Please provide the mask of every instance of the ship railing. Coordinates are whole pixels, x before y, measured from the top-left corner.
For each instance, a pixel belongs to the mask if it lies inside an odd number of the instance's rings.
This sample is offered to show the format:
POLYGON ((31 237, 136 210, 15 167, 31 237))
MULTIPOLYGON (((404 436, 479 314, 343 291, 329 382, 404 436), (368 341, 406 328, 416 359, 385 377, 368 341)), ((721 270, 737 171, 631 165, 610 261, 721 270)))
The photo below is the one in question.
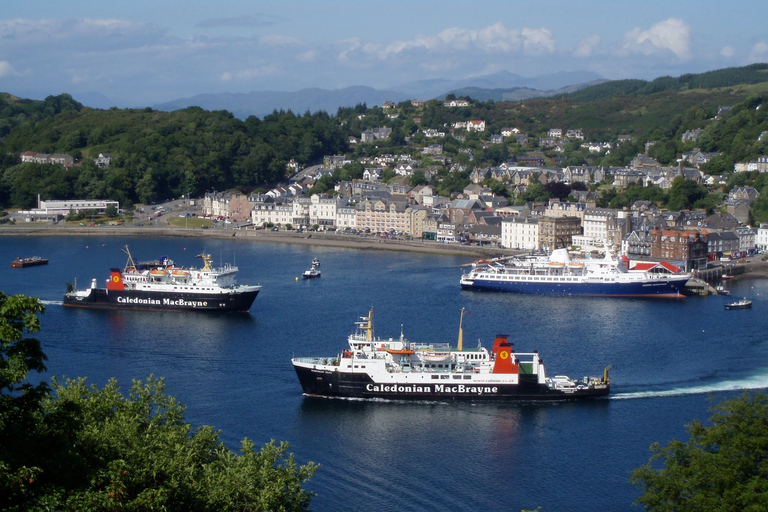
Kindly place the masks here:
POLYGON ((410 348, 415 351, 450 351, 450 344, 446 343, 411 343, 410 348))

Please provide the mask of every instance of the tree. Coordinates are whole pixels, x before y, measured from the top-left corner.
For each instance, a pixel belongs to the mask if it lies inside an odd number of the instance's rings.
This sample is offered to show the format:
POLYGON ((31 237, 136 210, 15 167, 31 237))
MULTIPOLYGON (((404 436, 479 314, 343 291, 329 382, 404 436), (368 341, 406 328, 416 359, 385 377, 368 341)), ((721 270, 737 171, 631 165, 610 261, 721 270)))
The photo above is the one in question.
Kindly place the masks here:
POLYGON ((674 179, 668 195, 668 206, 671 211, 679 211, 685 209, 689 209, 698 201, 705 198, 708 193, 707 188, 691 180, 686 180, 683 176, 678 176, 674 179))
POLYGON ((0 292, 0 509, 14 511, 37 510, 307 510, 313 494, 300 486, 315 474, 317 467, 313 462, 299 467, 287 450, 289 445, 272 441, 257 452, 249 439, 242 440, 239 456, 219 441, 219 432, 207 425, 195 430, 184 421, 184 406, 173 397, 165 394, 163 380, 151 376, 145 381, 135 381, 125 397, 113 378, 103 389, 87 385, 85 377, 60 383, 53 379, 53 390, 45 381, 35 385, 23 382, 30 371, 43 371, 46 358, 37 340, 25 336, 40 330, 38 315, 44 308, 37 299, 17 295, 9 297, 0 292))
POLYGON ((761 392, 744 392, 741 396, 719 403, 709 409, 714 412, 708 426, 696 419, 687 428, 690 437, 687 442, 672 440, 666 448, 657 443, 651 445, 652 457, 646 465, 633 470, 630 481, 644 491, 637 501, 649 511, 689 511, 716 510, 724 512, 761 511, 768 509, 768 395, 761 392), (659 461, 663 468, 653 467, 659 461))
POLYGON ((24 482, 33 480, 39 471, 30 455, 35 445, 29 443, 29 432, 35 430, 42 399, 50 389, 44 381, 34 385, 24 382, 29 372, 45 372, 45 357, 38 339, 25 337, 40 330, 40 322, 37 314, 45 311, 39 300, 19 295, 8 296, 0 291, 0 508, 4 508, 11 500, 23 498, 26 494, 24 482))

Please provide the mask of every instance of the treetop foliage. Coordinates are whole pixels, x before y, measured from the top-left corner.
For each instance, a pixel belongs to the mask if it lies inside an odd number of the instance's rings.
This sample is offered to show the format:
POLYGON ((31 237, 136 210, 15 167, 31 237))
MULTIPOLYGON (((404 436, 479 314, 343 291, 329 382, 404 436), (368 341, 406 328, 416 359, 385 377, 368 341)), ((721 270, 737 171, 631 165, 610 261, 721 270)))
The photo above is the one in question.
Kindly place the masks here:
POLYGON ((749 511, 757 512, 768 509, 768 395, 761 392, 745 392, 740 396, 711 406, 712 415, 708 425, 696 419, 688 427, 689 438, 686 442, 674 440, 664 447, 657 443, 651 446, 652 456, 648 463, 632 472, 631 481, 644 491, 637 501, 650 512, 673 511, 677 512, 711 510, 740 512, 749 511))
POLYGON ((39 510, 173 510, 302 511, 308 509, 313 494, 301 487, 318 469, 314 463, 297 466, 287 444, 271 441, 258 452, 248 438, 242 441, 239 454, 232 452, 219 439, 219 432, 208 426, 194 429, 184 421, 184 407, 174 397, 164 394, 164 381, 151 376, 145 381, 134 381, 126 397, 113 378, 102 390, 80 378, 60 383, 54 378, 52 391, 46 383, 36 386, 21 384, 30 370, 42 371, 45 358, 38 341, 23 337, 40 329, 37 313, 44 311, 39 300, 18 295, 9 297, 0 292, 0 481, 0 509, 14 511, 39 510))

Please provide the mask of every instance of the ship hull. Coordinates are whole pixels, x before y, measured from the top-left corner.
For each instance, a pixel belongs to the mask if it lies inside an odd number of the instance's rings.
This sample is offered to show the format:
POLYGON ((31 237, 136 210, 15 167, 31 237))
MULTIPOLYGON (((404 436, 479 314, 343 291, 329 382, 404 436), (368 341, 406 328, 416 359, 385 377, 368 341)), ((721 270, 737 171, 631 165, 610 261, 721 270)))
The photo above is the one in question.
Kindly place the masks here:
POLYGON ((248 312, 261 288, 228 293, 192 294, 182 294, 174 292, 122 290, 112 290, 93 288, 86 294, 65 294, 63 301, 64 306, 86 308, 132 310, 177 311, 209 311, 232 312, 248 312))
POLYGON ((476 279, 470 280, 461 280, 462 288, 468 290, 505 292, 510 293, 584 296, 625 297, 664 297, 675 298, 683 296, 681 292, 688 280, 687 278, 679 279, 627 282, 570 282, 522 281, 498 279, 476 279))
POLYGON ((377 382, 368 374, 336 371, 329 368, 306 366, 294 363, 294 367, 304 393, 308 395, 336 398, 380 399, 393 400, 422 401, 556 401, 594 399, 607 396, 609 392, 609 385, 580 389, 558 390, 534 381, 522 380, 518 383, 483 382, 479 380, 442 380, 438 382, 425 382, 421 379, 410 380, 402 375, 398 381, 377 382))

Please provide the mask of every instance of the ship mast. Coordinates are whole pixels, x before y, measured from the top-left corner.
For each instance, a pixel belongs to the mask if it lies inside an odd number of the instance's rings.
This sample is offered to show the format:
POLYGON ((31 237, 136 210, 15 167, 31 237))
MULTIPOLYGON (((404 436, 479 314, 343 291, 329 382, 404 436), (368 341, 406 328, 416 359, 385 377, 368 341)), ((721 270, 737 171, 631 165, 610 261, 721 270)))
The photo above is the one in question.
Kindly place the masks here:
POLYGON ((122 248, 122 252, 126 253, 128 257, 124 271, 124 272, 133 271, 137 271, 136 266, 133 260, 129 250, 128 245, 127 244, 123 250, 122 248))
POLYGON ((462 329, 463 321, 463 317, 465 309, 463 308, 462 307, 461 313, 459 331, 457 348, 458 352, 463 350, 463 327, 462 329))

